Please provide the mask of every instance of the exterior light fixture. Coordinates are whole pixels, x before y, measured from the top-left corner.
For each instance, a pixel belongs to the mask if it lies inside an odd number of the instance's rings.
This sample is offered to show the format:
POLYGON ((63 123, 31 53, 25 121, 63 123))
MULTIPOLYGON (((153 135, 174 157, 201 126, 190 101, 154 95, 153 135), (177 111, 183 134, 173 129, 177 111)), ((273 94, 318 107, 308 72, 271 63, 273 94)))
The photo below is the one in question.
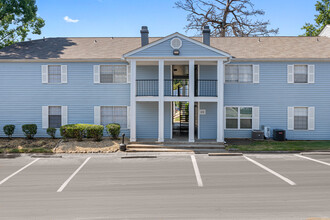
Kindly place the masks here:
POLYGON ((178 49, 174 49, 173 51, 173 55, 180 55, 180 50, 178 49))

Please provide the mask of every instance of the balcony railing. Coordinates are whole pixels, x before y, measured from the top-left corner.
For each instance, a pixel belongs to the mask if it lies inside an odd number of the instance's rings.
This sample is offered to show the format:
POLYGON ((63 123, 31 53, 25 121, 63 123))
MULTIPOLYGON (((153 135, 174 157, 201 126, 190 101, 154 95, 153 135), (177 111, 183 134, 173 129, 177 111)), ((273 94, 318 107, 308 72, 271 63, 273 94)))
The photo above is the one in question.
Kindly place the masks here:
POLYGON ((195 96, 210 97, 217 97, 217 80, 199 80, 195 81, 195 96))
POLYGON ((136 80, 136 96, 158 96, 159 90, 159 84, 158 80, 136 80))
POLYGON ((189 96, 189 80, 187 79, 174 79, 170 80, 166 79, 164 81, 164 95, 167 96, 187 97, 189 96))
MULTIPOLYGON (((164 96, 187 97, 189 96, 189 79, 164 79, 164 96)), ((136 80, 136 96, 159 96, 159 81, 156 79, 150 79, 148 80, 136 80)), ((194 95, 201 97, 217 97, 217 80, 196 80, 195 83, 194 95)))

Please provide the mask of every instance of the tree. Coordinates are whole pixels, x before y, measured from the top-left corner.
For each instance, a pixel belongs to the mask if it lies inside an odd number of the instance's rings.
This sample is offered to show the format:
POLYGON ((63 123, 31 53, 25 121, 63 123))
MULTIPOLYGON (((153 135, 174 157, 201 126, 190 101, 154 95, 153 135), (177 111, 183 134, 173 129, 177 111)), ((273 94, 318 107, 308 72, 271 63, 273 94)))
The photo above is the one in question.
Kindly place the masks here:
POLYGON ((13 44, 20 41, 24 41, 31 30, 33 34, 41 34, 41 29, 45 24, 43 19, 37 16, 37 8, 35 0, 0 0, 0 48, 13 44))
POLYGON ((243 37, 244 36, 266 36, 278 33, 278 29, 268 29, 269 21, 262 21, 257 19, 256 17, 266 14, 263 10, 255 10, 251 0, 178 0, 175 4, 176 7, 184 10, 189 13, 187 17, 188 25, 184 28, 187 30, 196 30, 199 32, 202 30, 203 26, 207 25, 212 26, 211 35, 216 37, 235 36, 243 37))
POLYGON ((330 24, 330 0, 320 0, 322 1, 317 1, 316 5, 315 3, 316 11, 320 13, 317 15, 315 15, 315 23, 317 24, 305 23, 305 24, 302 28, 302 30, 305 30, 305 34, 304 32, 303 36, 318 36, 324 28, 326 25, 330 24))

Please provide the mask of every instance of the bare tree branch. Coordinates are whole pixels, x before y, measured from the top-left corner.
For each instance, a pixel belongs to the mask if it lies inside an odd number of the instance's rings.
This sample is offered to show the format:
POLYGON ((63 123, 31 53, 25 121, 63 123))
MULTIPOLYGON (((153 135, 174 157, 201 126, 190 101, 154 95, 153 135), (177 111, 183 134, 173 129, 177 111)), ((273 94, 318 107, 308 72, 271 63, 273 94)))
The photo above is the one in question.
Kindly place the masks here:
POLYGON ((200 33, 204 25, 210 25, 212 28, 211 34, 218 37, 233 36, 243 37, 244 36, 266 36, 273 35, 278 33, 278 29, 268 29, 270 22, 257 20, 257 16, 261 16, 266 13, 262 10, 255 10, 251 0, 178 0, 175 4, 176 7, 188 12, 187 19, 188 23, 185 27, 186 31, 191 30, 196 30, 200 33))

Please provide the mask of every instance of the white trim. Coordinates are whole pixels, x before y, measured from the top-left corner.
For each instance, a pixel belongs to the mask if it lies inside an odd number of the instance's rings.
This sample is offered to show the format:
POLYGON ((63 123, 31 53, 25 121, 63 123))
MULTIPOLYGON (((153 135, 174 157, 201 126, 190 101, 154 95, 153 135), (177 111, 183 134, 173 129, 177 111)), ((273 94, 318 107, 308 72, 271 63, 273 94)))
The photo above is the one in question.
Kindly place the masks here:
POLYGON ((324 37, 330 37, 330 36, 323 33, 326 32, 328 28, 329 30, 330 28, 330 24, 329 24, 327 25, 326 25, 320 33, 319 36, 324 37))
POLYGON ((260 66, 258 65, 253 65, 253 83, 259 83, 260 79, 260 66))
POLYGON ((127 129, 130 129, 130 122, 131 124, 130 119, 130 106, 127 106, 127 129))
POLYGON ((217 64, 217 98, 217 142, 224 142, 224 128, 225 130, 224 123, 224 119, 225 121, 224 114, 224 94, 225 74, 225 66, 223 60, 218 59, 217 64))
POLYGON ((315 65, 309 65, 307 66, 308 70, 308 83, 315 83, 315 65))
POLYGON ((170 43, 170 44, 173 49, 180 49, 182 46, 182 40, 179 38, 173 38, 170 43), (173 43, 174 40, 178 40, 178 42, 181 43, 177 46, 174 46, 173 43))
POLYGON ((315 107, 308 107, 308 130, 315 130, 315 107))
POLYGON ((289 105, 287 112, 287 129, 290 130, 294 130, 294 107, 290 107, 289 105))
POLYGON ((287 65, 287 83, 294 83, 294 65, 287 65))
POLYGON ((189 142, 193 142, 195 141, 194 122, 194 109, 195 111, 194 102, 194 85, 195 67, 194 60, 192 59, 193 60, 189 60, 189 128, 188 133, 189 131, 189 136, 188 140, 189 142))
POLYGON ((94 124, 99 125, 101 124, 101 106, 94 106, 94 124))
POLYGON ((260 130, 260 108, 256 106, 255 105, 252 109, 252 129, 255 130, 260 130))
POLYGON ((133 55, 133 54, 137 53, 146 49, 154 46, 166 41, 173 37, 178 37, 200 46, 220 54, 225 57, 231 57, 231 55, 227 53, 210 46, 209 46, 198 41, 185 36, 177 32, 163 38, 148 44, 144 46, 137 49, 131 51, 123 55, 124 58, 126 58, 133 55))
POLYGON ((130 95, 130 118, 131 122, 130 133, 130 140, 131 142, 135 142, 136 140, 136 98, 137 100, 136 93, 136 62, 137 61, 133 60, 130 62, 131 70, 131 76, 130 95))
POLYGON ((126 115, 126 127, 121 127, 121 129, 126 130, 130 129, 130 122, 127 120, 129 120, 128 111, 130 111, 130 106, 124 105, 103 105, 99 106, 93 106, 96 107, 100 107, 100 124, 98 125, 101 125, 101 117, 102 119, 101 108, 104 107, 126 107, 127 114, 126 115))
POLYGON ((47 84, 48 82, 48 65, 41 65, 42 82, 43 84, 47 84))
POLYGON ((158 67, 159 89, 159 93, 158 112, 158 142, 164 142, 164 71, 164 60, 159 60, 158 67))
POLYGON ((198 107, 198 139, 200 139, 200 102, 197 103, 198 107))
POLYGON ((170 139, 173 139, 173 102, 170 102, 170 115, 171 119, 170 128, 170 139))
POLYGON ((99 84, 100 82, 100 65, 94 65, 93 68, 93 81, 95 84, 99 84))

